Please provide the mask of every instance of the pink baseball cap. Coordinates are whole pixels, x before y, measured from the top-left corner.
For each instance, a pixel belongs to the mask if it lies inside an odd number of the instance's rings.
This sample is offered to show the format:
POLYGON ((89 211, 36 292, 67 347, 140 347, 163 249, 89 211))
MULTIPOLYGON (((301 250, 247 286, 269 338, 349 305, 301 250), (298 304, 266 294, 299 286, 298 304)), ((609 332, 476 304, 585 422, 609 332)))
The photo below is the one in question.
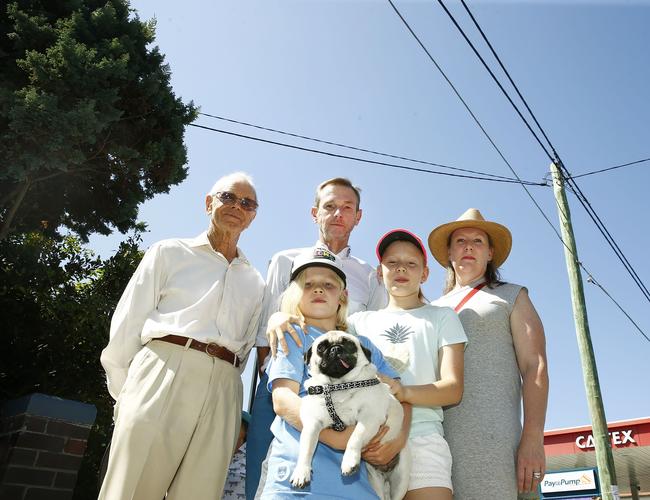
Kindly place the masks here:
POLYGON ((413 233, 405 229, 395 229, 388 232, 381 237, 376 248, 376 253, 379 261, 381 262, 383 254, 388 246, 395 241, 406 241, 415 245, 422 253, 424 257, 424 264, 427 265, 427 254, 424 246, 420 238, 413 233))

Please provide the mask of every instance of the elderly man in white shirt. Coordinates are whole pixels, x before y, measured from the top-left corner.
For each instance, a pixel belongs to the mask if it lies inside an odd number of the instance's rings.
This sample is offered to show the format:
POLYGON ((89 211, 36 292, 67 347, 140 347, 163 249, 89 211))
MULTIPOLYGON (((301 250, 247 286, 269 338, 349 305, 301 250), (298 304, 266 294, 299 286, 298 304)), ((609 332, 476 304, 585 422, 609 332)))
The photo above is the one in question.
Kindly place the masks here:
POLYGON ((240 235, 254 219, 258 205, 254 186, 247 174, 235 173, 219 179, 206 197, 205 204, 210 221, 208 230, 194 239, 171 239, 156 243, 147 251, 119 301, 111 323, 110 339, 100 358, 107 374, 109 392, 116 400, 114 416, 115 425, 107 472, 98 498, 109 500, 133 499, 144 500, 176 499, 213 500, 221 496, 229 464, 239 431, 243 393, 240 374, 255 339, 263 297, 264 281, 237 246, 240 235))
POLYGON ((297 248, 279 252, 272 257, 268 269, 263 308, 256 342, 260 380, 256 393, 248 435, 247 448, 246 495, 248 500, 254 498, 261 474, 261 464, 265 457, 273 436, 269 429, 275 415, 273 411, 271 396, 266 387, 266 375, 262 374, 269 352, 268 342, 266 337, 267 323, 270 316, 279 309, 280 297, 289 285, 293 259, 298 255, 317 247, 325 248, 340 257, 347 280, 349 296, 348 309, 349 314, 359 311, 380 309, 387 304, 387 293, 377 278, 374 268, 362 260, 351 255, 351 250, 348 243, 351 232, 361 220, 362 214, 360 207, 360 190, 345 178, 335 178, 324 181, 317 187, 314 205, 310 210, 314 222, 319 227, 319 239, 313 247, 297 248))

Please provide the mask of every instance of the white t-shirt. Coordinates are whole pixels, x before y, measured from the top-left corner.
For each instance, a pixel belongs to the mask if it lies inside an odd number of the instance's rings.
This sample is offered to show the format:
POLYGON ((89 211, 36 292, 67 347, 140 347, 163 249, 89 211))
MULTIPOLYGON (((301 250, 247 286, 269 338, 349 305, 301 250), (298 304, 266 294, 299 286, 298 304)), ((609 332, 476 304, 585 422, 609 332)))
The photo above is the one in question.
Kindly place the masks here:
MULTIPOLYGON (((468 342, 457 314, 450 308, 425 304, 421 307, 409 310, 387 310, 358 312, 348 318, 349 332, 368 337, 381 351, 385 358, 399 374, 403 385, 421 385, 434 383, 440 379, 438 352, 440 348, 447 345, 468 342)), ((442 435, 443 412, 441 407, 428 407, 414 406, 413 410, 410 437, 438 433, 442 435)))

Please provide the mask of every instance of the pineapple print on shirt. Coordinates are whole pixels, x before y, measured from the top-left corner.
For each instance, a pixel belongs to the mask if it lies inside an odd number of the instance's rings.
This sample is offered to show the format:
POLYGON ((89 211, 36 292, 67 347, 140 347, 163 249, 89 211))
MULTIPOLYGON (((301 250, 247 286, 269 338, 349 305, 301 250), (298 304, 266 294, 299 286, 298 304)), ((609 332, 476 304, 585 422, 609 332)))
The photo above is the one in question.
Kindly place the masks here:
POLYGON ((409 358, 410 360, 408 339, 414 332, 408 326, 404 326, 397 323, 380 335, 387 340, 383 342, 382 351, 383 356, 390 364, 394 370, 401 374, 409 365, 409 358))

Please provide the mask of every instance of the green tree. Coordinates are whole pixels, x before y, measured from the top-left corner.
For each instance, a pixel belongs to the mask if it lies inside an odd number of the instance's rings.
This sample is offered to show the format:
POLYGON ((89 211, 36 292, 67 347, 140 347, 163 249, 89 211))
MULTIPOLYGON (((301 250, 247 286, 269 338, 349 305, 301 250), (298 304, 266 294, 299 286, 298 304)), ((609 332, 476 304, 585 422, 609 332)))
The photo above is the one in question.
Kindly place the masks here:
POLYGON ((98 411, 75 490, 75 499, 96 498, 98 471, 103 452, 110 439, 113 401, 107 392, 104 372, 99 361, 100 352, 106 345, 112 312, 142 256, 138 246, 140 238, 137 232, 122 243, 113 258, 102 260, 83 247, 79 237, 50 238, 37 232, 11 236, 0 242, 0 320, 3 325, 3 347, 0 351, 0 400, 16 398, 32 392, 39 392, 94 404, 98 411))
POLYGON ((194 119, 196 110, 192 103, 186 105, 173 94, 170 85, 170 71, 154 42, 154 21, 142 22, 126 0, 18 0, 3 6, 0 15, 0 222, 0 241, 12 232, 38 231, 54 236, 61 224, 73 230, 85 241, 91 232, 109 234, 114 227, 125 233, 136 225, 138 205, 158 193, 167 191, 186 177, 186 150, 183 144, 184 127, 194 119))

